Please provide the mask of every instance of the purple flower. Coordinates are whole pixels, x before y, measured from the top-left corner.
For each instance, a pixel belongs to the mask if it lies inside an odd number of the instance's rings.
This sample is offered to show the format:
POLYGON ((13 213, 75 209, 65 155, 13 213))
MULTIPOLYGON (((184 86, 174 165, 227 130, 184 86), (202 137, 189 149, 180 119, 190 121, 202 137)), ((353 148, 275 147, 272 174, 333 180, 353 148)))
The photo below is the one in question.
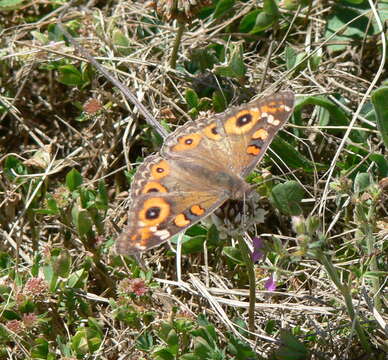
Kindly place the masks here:
POLYGON ((264 241, 259 237, 254 237, 252 241, 253 241, 253 244, 252 261, 255 263, 260 260, 264 257, 264 241))
POLYGON ((274 291, 276 288, 276 280, 274 278, 273 274, 272 274, 269 279, 265 282, 264 287, 267 291, 274 291))

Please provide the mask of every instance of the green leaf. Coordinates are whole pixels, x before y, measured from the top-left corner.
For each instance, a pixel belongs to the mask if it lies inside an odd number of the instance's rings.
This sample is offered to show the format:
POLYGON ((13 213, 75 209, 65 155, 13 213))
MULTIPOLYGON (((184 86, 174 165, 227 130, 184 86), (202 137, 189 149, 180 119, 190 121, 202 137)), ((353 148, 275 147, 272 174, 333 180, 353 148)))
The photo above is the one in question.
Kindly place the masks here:
POLYGON ((198 110, 202 111, 206 111, 212 108, 212 99, 211 99, 207 97, 204 97, 200 99, 198 106, 198 110))
POLYGON ((76 333, 71 339, 72 349, 79 355, 83 355, 90 354, 96 351, 100 347, 102 339, 98 332, 96 330, 89 328, 80 328, 76 333))
POLYGON ((264 0, 263 7, 264 12, 275 17, 278 17, 279 15, 279 10, 276 1, 272 0, 264 0))
POLYGON ((70 254, 67 249, 63 249, 60 254, 55 260, 53 264, 53 268, 56 275, 63 278, 67 278, 69 276, 71 268, 71 258, 70 254))
POLYGON ((89 214, 88 211, 83 209, 79 209, 77 205, 74 205, 72 209, 72 217, 73 223, 76 227, 78 231, 80 237, 91 235, 92 231, 92 222, 89 214))
POLYGON ((157 348, 153 353, 153 354, 152 358, 156 360, 174 360, 177 358, 169 351, 169 347, 166 347, 162 348, 157 348))
POLYGON ((241 21, 239 25, 239 31, 244 33, 248 33, 249 32, 254 28, 258 14, 263 10, 259 9, 255 9, 244 16, 241 21))
POLYGON ((387 104, 388 94, 388 86, 384 86, 374 91, 371 97, 372 101, 375 111, 377 121, 377 125, 386 148, 388 148, 388 108, 387 104))
POLYGON ((208 231, 206 236, 207 238, 207 246, 211 246, 215 247, 219 245, 220 245, 219 232, 217 228, 214 224, 212 224, 208 231))
POLYGON ((49 353, 48 341, 42 338, 38 338, 34 340, 35 344, 32 348, 31 353, 31 358, 36 359, 44 359, 46 360, 49 353))
POLYGON ((137 338, 136 347, 140 350, 147 352, 151 351, 154 345, 152 333, 148 331, 146 331, 137 338))
POLYGON ((278 7, 275 1, 273 0, 264 0, 263 9, 257 16, 255 21, 255 25, 251 31, 250 30, 250 34, 254 34, 265 30, 272 26, 277 20, 279 16, 279 12, 278 7))
POLYGON ((99 181, 97 192, 96 203, 98 209, 107 210, 109 201, 108 195, 105 184, 103 180, 99 181))
POLYGON ((225 111, 226 108, 228 104, 227 103, 227 99, 226 101, 225 95, 222 91, 216 90, 218 91, 214 91, 212 98, 213 102, 213 108, 217 113, 225 111))
POLYGON ((196 356, 194 353, 187 353, 179 357, 179 360, 198 360, 197 354, 196 356))
POLYGON ((264 0, 263 9, 256 9, 250 12, 243 17, 240 23, 239 28, 240 31, 246 33, 255 34, 263 31, 267 29, 273 25, 277 20, 279 16, 279 10, 277 4, 274 0, 264 0))
POLYGON ((112 35, 112 41, 113 45, 117 48, 118 52, 123 55, 128 55, 132 52, 129 48, 130 46, 130 42, 128 38, 121 30, 117 28, 113 30, 112 35))
POLYGON ((47 199, 47 206, 49 210, 50 210, 52 215, 58 215, 60 213, 57 204, 56 200, 50 196, 47 199))
POLYGON ((371 154, 369 158, 377 164, 377 167, 379 172, 379 176, 382 177, 388 177, 388 161, 383 155, 379 154, 371 154))
POLYGON ((300 360, 309 359, 308 351, 304 345, 293 335, 290 333, 285 331, 281 331, 280 339, 282 344, 279 349, 275 353, 277 358, 284 360, 300 360))
MULTIPOLYGON (((0 324, 0 340, 3 342, 9 341, 11 339, 11 335, 13 338, 13 334, 11 334, 3 324, 0 324)), ((5 357, 4 357, 5 359, 7 358, 5 357)))
POLYGON ((367 14, 355 20, 354 19, 363 11, 369 10, 368 4, 351 4, 341 1, 343 2, 337 2, 328 18, 325 38, 328 38, 336 32, 338 33, 329 41, 336 44, 334 45, 328 45, 328 49, 332 51, 341 51, 345 49, 355 40, 362 40, 366 36, 375 34, 377 29, 374 24, 370 20, 367 14), (351 22, 348 26, 344 27, 347 22, 351 22))
POLYGON ((237 248, 231 246, 227 246, 223 248, 222 253, 235 263, 240 265, 244 265, 245 264, 240 250, 237 248))
POLYGON ((322 58, 321 56, 317 55, 312 55, 308 60, 312 71, 317 71, 321 62, 322 58))
POLYGON ((82 288, 85 284, 88 277, 88 274, 86 270, 85 269, 81 269, 72 273, 67 281, 67 283, 68 287, 73 288, 82 288))
POLYGON ((35 39, 39 42, 44 45, 48 43, 49 41, 48 36, 38 31, 31 31, 30 33, 33 37, 35 39))
POLYGON ((306 53, 302 51, 302 52, 297 53, 295 49, 289 46, 288 46, 285 51, 287 69, 289 70, 293 69, 295 72, 299 72, 303 70, 307 67, 307 58, 306 53))
POLYGON ((194 237, 184 237, 182 243, 182 253, 186 255, 189 254, 198 253, 203 251, 203 245, 205 240, 205 236, 196 236, 194 237))
POLYGON ((92 317, 88 317, 88 326, 92 329, 98 333, 101 338, 105 335, 104 334, 102 326, 96 319, 92 317))
POLYGON ((246 74, 246 70, 247 70, 243 60, 244 55, 243 52, 243 46, 242 44, 238 44, 234 46, 232 53, 230 65, 231 68, 236 75, 236 77, 242 77, 246 74))
POLYGON ((304 189, 295 181, 288 181, 284 183, 274 186, 272 190, 270 199, 273 205, 279 209, 282 213, 289 215, 300 215, 302 212, 300 205, 302 199, 304 195, 304 189))
POLYGON ((7 156, 4 163, 4 173, 6 174, 7 178, 11 180, 15 179, 16 175, 24 175, 28 173, 26 168, 21 161, 14 156, 7 156))
POLYGON ((4 11, 7 10, 13 10, 19 8, 25 0, 0 0, 0 10, 4 11))
POLYGON ((297 54, 296 50, 292 47, 291 46, 287 46, 285 49, 285 55, 287 71, 293 68, 297 62, 297 54))
POLYGON ((214 66, 214 70, 218 75, 227 77, 236 78, 240 78, 244 76, 246 72, 246 67, 243 61, 243 48, 242 44, 235 44, 237 45, 232 45, 232 49, 230 58, 226 66, 214 66))
POLYGON ((44 277, 49 286, 50 293, 51 292, 55 292, 57 288, 59 282, 58 281, 58 276, 56 275, 52 265, 50 264, 51 265, 47 265, 43 266, 42 270, 43 270, 44 277))
POLYGON ((159 331, 158 334, 161 339, 167 343, 168 334, 169 334, 172 329, 173 331, 173 327, 170 323, 166 322, 162 322, 160 325, 159 331))
POLYGON ((364 2, 366 0, 344 0, 347 2, 351 4, 360 4, 364 2))
POLYGON ((179 350, 179 338, 175 330, 173 329, 171 329, 167 337, 166 342, 169 346, 168 345, 169 350, 172 354, 176 356, 178 354, 179 350))
POLYGON ((355 178, 354 181, 354 189, 356 193, 359 193, 364 191, 370 184, 370 174, 366 173, 358 173, 355 178))
MULTIPOLYGON (((50 41, 56 42, 63 41, 66 39, 62 31, 58 25, 54 23, 50 24, 49 24, 47 28, 49 42, 50 41)), ((67 27, 67 29, 74 37, 74 32, 73 34, 67 27)))
POLYGON ((213 18, 216 19, 221 17, 224 15, 233 8, 235 1, 233 0, 219 0, 217 3, 215 10, 213 14, 213 18))
POLYGON ((250 358, 254 359, 256 354, 255 353, 248 344, 239 339, 234 337, 229 337, 229 341, 227 346, 230 352, 230 353, 234 355, 236 360, 245 360, 249 358, 250 358))
POLYGON ((68 189, 72 192, 77 189, 79 188, 79 186, 83 183, 83 179, 81 175, 77 170, 73 168, 66 176, 66 185, 68 189))
POLYGON ((199 98, 197 94, 193 89, 187 88, 185 91, 185 100, 187 104, 189 109, 196 108, 198 107, 199 103, 199 98))
POLYGON ((194 49, 191 54, 190 58, 190 62, 188 65, 190 72, 194 73, 197 69, 203 72, 207 69, 212 69, 214 65, 219 62, 219 60, 216 55, 217 49, 213 47, 209 46, 205 48, 194 49))
POLYGON ((297 150, 280 136, 276 136, 271 144, 271 148, 285 163, 289 168, 297 169, 301 168, 305 171, 310 173, 315 171, 315 169, 322 170, 328 166, 318 163, 314 163, 305 157, 297 150))
POLYGON ((187 112, 189 116, 193 119, 197 118, 197 117, 199 113, 198 109, 197 108, 193 108, 191 109, 187 112))
POLYGON ((198 359, 207 359, 209 358, 209 354, 213 351, 213 346, 209 345, 207 341, 201 337, 196 337, 194 340, 194 352, 197 356, 198 359))
POLYGON ((81 86, 85 83, 84 82, 82 74, 74 65, 69 64, 67 65, 63 65, 58 67, 59 75, 57 79, 57 81, 63 84, 70 86, 81 86))
MULTIPOLYGON (((347 115, 339 106, 335 104, 324 96, 309 96, 297 102, 294 110, 293 117, 297 125, 304 125, 302 118, 302 111, 304 106, 310 105, 314 105, 322 107, 327 110, 330 114, 330 125, 343 127, 348 126, 350 121, 347 115)), ((363 143, 364 139, 362 135, 359 131, 352 130, 349 136, 354 142, 363 143)), ((344 129, 331 129, 326 132, 337 135, 342 135, 345 131, 344 129)), ((324 121, 327 121, 324 116, 324 121)))

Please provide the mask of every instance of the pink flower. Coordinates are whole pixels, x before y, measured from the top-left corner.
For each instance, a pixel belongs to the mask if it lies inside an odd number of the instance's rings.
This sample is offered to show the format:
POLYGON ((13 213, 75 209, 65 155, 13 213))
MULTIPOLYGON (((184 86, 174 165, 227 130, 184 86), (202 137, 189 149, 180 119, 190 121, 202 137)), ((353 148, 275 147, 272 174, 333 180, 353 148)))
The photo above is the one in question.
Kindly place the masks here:
POLYGON ((17 320, 10 320, 12 321, 8 321, 6 324, 7 329, 16 334, 20 334, 24 329, 23 323, 21 321, 17 320))
POLYGON ((136 294, 137 296, 141 296, 145 294, 148 290, 148 288, 145 283, 144 280, 140 279, 133 279, 132 282, 132 292, 136 294))
POLYGON ((22 318, 22 320, 26 328, 31 328, 35 325, 37 320, 37 316, 33 313, 28 313, 30 314, 24 314, 22 318))
POLYGON ((269 279, 265 282, 264 287, 267 291, 272 291, 276 290, 276 280, 274 278, 273 274, 272 274, 269 279))
POLYGON ((253 241, 253 251, 251 257, 252 255, 252 261, 255 263, 262 259, 264 256, 264 243, 261 237, 254 237, 252 241, 253 241))
POLYGON ((47 282, 43 279, 39 278, 30 278, 26 283, 24 287, 24 294, 25 294, 34 298, 38 298, 42 297, 46 295, 48 291, 48 286, 47 282))

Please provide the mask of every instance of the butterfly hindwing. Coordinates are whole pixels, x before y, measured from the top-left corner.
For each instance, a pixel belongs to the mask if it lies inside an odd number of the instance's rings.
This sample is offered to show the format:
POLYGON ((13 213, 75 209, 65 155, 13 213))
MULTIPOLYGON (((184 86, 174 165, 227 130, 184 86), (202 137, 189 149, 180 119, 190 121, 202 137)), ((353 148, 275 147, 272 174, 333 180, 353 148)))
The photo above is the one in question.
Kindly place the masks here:
POLYGON ((135 174, 131 193, 132 203, 129 213, 128 226, 119 237, 116 244, 117 252, 123 254, 131 254, 147 250, 164 242, 174 235, 186 229, 219 207, 226 199, 218 190, 209 188, 211 185, 210 181, 206 184, 203 179, 196 179, 195 173, 191 174, 189 169, 180 167, 174 160, 168 160, 158 155, 154 155, 147 158, 135 174), (193 182, 198 185, 193 186, 193 182))

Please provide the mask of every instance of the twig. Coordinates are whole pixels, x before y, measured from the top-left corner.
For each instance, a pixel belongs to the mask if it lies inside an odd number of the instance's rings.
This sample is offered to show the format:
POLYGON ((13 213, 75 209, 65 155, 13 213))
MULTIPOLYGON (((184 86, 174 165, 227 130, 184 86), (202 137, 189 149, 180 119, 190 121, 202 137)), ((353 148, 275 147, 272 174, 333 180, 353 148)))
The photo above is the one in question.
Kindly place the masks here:
POLYGON ((138 99, 131 93, 127 87, 120 82, 108 71, 91 56, 70 34, 65 28, 62 23, 61 20, 71 3, 71 2, 65 7, 58 18, 58 26, 63 33, 69 41, 82 55, 85 58, 115 86, 123 93, 132 104, 136 106, 139 111, 144 117, 148 124, 151 126, 164 138, 169 134, 162 126, 152 115, 138 99))

